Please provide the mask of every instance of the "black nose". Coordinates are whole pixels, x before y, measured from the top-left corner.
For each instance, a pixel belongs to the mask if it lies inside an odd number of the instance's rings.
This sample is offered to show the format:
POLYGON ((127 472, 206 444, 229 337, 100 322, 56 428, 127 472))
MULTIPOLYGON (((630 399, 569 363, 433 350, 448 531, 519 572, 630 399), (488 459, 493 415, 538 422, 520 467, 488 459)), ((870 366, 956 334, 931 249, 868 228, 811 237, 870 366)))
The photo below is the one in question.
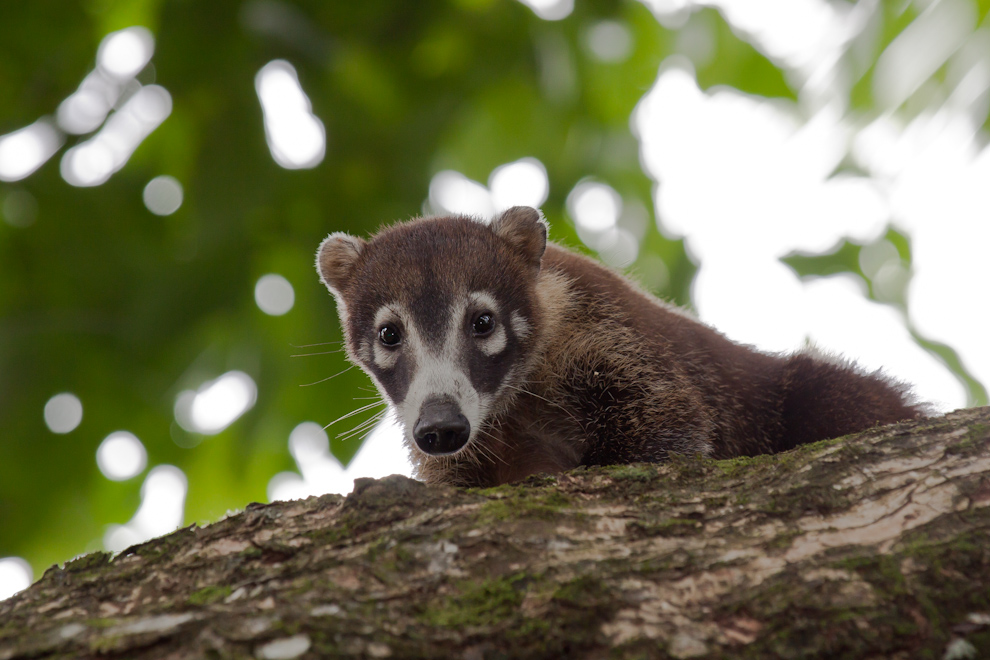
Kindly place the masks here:
POLYGON ((418 446, 427 454, 440 455, 456 452, 466 444, 470 435, 470 424, 461 412, 457 404, 449 399, 432 399, 426 401, 421 409, 419 418, 414 426, 413 435, 418 446))

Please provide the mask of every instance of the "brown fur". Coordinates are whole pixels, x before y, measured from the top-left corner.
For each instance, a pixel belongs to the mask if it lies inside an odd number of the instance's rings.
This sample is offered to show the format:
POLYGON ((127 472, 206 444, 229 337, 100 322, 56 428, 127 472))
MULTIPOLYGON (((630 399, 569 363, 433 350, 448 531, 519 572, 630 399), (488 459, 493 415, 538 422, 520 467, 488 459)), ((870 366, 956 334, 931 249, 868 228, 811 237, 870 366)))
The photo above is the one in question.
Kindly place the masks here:
POLYGON ((433 456, 411 449, 419 476, 428 482, 494 486, 540 472, 558 472, 578 466, 664 460, 672 453, 705 455, 720 458, 779 451, 802 444, 922 415, 922 409, 908 401, 906 388, 881 376, 802 352, 787 356, 766 354, 732 341, 683 312, 654 298, 623 277, 596 262, 551 243, 542 252, 545 231, 536 211, 514 208, 488 226, 461 218, 422 219, 385 229, 355 256, 352 239, 323 246, 317 261, 324 280, 349 312, 343 315, 351 359, 361 364, 367 313, 404 287, 496 287, 519 302, 533 333, 517 340, 523 355, 486 424, 468 446, 453 456, 433 456), (423 254, 421 260, 401 254, 423 254))

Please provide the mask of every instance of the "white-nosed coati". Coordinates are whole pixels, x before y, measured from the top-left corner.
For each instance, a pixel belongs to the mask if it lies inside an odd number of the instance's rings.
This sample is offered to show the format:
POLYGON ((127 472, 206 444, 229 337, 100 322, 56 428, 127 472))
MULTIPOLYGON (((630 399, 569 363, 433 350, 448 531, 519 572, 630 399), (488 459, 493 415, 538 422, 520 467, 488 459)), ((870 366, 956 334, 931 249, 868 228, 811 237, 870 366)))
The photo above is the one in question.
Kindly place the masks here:
POLYGON ((342 233, 331 234, 320 246, 316 264, 322 280, 336 297, 349 359, 367 372, 397 412, 418 476, 428 482, 489 486, 517 480, 536 472, 559 472, 576 466, 664 460, 672 453, 728 457, 778 451, 883 424, 921 416, 922 409, 910 401, 905 387, 880 375, 804 352, 786 356, 767 354, 733 342, 681 310, 655 299, 625 278, 590 259, 547 242, 547 226, 536 209, 515 206, 488 223, 460 216, 422 218, 384 228, 368 242, 342 233))

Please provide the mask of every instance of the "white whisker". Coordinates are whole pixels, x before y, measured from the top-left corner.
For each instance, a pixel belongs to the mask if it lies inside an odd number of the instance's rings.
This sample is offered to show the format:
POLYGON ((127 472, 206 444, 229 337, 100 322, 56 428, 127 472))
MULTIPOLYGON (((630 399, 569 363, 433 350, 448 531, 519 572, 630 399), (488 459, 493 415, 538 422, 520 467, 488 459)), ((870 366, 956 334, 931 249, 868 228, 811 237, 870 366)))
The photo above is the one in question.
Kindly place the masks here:
POLYGON ((325 429, 343 420, 381 405, 386 405, 386 401, 377 401, 360 407, 343 415, 332 422, 322 427, 325 429))
POLYGON ((301 384, 300 387, 306 387, 322 383, 332 379, 345 373, 349 371, 354 368, 354 365, 351 365, 339 372, 326 378, 316 381, 312 383, 305 384, 301 384))
POLYGON ((340 345, 345 342, 342 340, 333 340, 331 341, 314 343, 298 345, 289 343, 289 345, 295 348, 305 348, 335 344, 340 345))
POLYGON ((345 349, 336 349, 334 350, 326 351, 309 353, 301 354, 294 354, 289 356, 293 358, 302 357, 318 356, 323 355, 330 355, 340 353, 345 349))
POLYGON ((388 410, 384 410, 376 413, 367 419, 361 422, 350 430, 335 437, 336 440, 345 441, 370 429, 382 419, 388 410))

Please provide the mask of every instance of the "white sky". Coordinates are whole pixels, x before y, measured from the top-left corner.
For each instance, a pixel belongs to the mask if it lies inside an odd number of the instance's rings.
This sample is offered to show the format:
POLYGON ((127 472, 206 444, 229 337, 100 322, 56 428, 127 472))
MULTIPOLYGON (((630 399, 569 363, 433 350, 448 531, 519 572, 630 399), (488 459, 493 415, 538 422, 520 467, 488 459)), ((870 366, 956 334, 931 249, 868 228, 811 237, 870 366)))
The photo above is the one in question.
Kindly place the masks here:
MULTIPOLYGON (((946 410, 966 405, 965 392, 948 370, 911 340, 902 313, 866 299, 854 277, 829 277, 802 284, 778 259, 791 251, 823 253, 843 238, 862 243, 880 239, 889 223, 912 238, 914 276, 909 289, 909 321, 927 337, 951 345, 978 379, 990 384, 990 347, 985 339, 986 315, 975 296, 990 280, 990 262, 985 255, 990 236, 990 152, 977 126, 986 118, 990 60, 972 55, 990 43, 988 34, 973 32, 975 11, 969 0, 946 0, 932 4, 881 56, 874 85, 876 95, 893 109, 872 122, 848 112, 848 76, 838 56, 865 23, 862 11, 878 10, 878 3, 861 2, 856 14, 820 0, 786 0, 787 11, 780 11, 783 0, 721 0, 704 4, 718 7, 737 32, 803 83, 798 103, 752 96, 727 88, 700 91, 688 61, 674 56, 662 65, 656 84, 642 100, 633 118, 647 173, 657 181, 655 200, 661 231, 682 237, 701 267, 691 295, 701 317, 734 339, 768 350, 793 350, 809 339, 827 351, 837 352, 914 384, 918 395, 946 410), (912 121, 899 120, 896 107, 947 61, 957 72, 929 108, 912 121), (828 177, 845 157, 856 163, 867 175, 828 177)), ((694 2, 650 3, 657 12, 688 11, 694 2)))

